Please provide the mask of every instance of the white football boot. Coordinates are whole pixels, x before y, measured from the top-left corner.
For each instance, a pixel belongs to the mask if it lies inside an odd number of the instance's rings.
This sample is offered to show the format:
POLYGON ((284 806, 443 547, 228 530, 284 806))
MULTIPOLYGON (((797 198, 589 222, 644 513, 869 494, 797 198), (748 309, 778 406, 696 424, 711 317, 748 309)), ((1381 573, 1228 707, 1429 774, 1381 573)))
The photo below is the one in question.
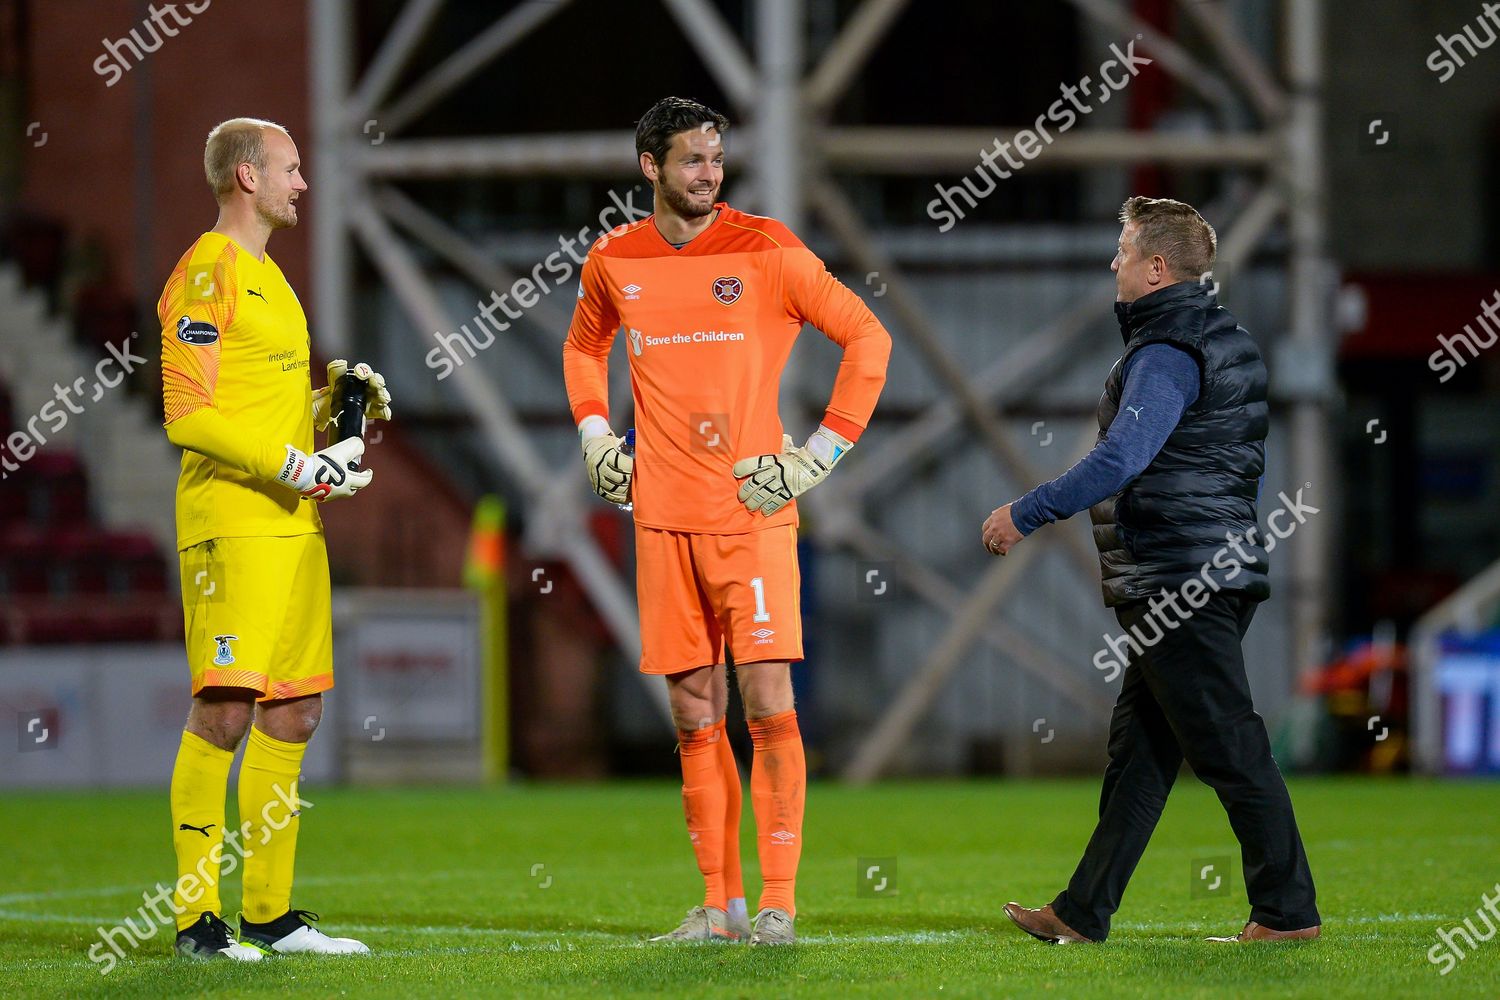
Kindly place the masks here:
POLYGON ((350 938, 332 938, 310 925, 309 921, 318 921, 318 915, 310 911, 293 909, 278 919, 260 924, 250 922, 240 915, 240 941, 270 955, 291 954, 351 955, 369 954, 369 948, 360 941, 350 938))
POLYGON ((672 931, 649 939, 652 943, 700 943, 711 942, 734 943, 743 941, 745 936, 740 927, 734 926, 725 910, 700 905, 691 909, 678 927, 672 931))
POLYGON ((794 918, 785 911, 777 908, 763 908, 756 916, 754 922, 754 931, 748 943, 753 946, 789 945, 795 943, 794 918))

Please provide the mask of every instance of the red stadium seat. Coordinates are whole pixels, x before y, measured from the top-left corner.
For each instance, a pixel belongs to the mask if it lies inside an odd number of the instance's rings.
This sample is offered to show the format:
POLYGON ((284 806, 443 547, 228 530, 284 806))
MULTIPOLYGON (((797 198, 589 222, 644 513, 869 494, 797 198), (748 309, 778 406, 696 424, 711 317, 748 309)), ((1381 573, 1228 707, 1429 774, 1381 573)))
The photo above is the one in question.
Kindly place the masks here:
POLYGON ((63 589, 67 594, 102 594, 110 591, 110 568, 101 534, 90 526, 56 534, 52 541, 61 576, 66 580, 63 589))
POLYGON ((136 603, 122 606, 106 605, 93 613, 90 632, 95 641, 108 641, 141 642, 158 640, 161 636, 161 617, 156 607, 136 603))
POLYGON ((28 598, 9 603, 0 617, 0 643, 64 645, 145 641, 169 641, 182 635, 181 611, 170 601, 148 598, 107 598, 90 596, 85 598, 28 598))
POLYGON ((39 605, 29 609, 24 613, 19 639, 23 644, 78 644, 96 641, 92 621, 86 613, 75 608, 60 608, 47 605, 39 605))
POLYGON ((0 381, 0 442, 8 437, 13 429, 13 404, 8 388, 4 383, 0 381))
POLYGON ((67 233, 64 225, 54 219, 28 214, 20 214, 11 220, 7 240, 21 269, 23 281, 29 286, 45 286, 50 290, 55 289, 61 278, 66 255, 67 233))
POLYGON ((80 291, 74 301, 74 325, 80 339, 98 351, 101 356, 107 356, 107 344, 123 345, 129 341, 133 332, 138 331, 135 310, 130 298, 103 284, 95 284, 80 291))
POLYGON ((168 572, 165 559, 160 552, 153 552, 150 556, 137 559, 128 565, 128 579, 127 588, 130 593, 142 595, 166 595, 168 588, 168 572))
MULTIPOLYGON (((65 450, 49 448, 38 451, 0 482, 0 645, 152 641, 167 641, 182 635, 181 611, 168 593, 169 571, 165 555, 151 536, 136 532, 111 532, 90 519, 87 471, 77 455, 65 450)), ((9 392, 0 384, 0 431, 9 431, 12 410, 9 392)), ((96 332, 114 334, 118 325, 101 321, 96 332)))
POLYGON ((51 592, 53 572, 56 565, 53 555, 55 550, 45 532, 32 525, 13 525, 0 534, 0 589, 9 595, 43 595, 51 592))
POLYGON ((25 480, 23 469, 9 475, 7 479, 0 481, 0 527, 26 520, 29 510, 29 497, 25 480))
POLYGON ((114 593, 129 594, 165 594, 167 574, 165 561, 154 539, 147 534, 123 532, 101 535, 99 541, 101 555, 109 567, 110 588, 114 593))
POLYGON ((75 524, 86 521, 88 516, 88 498, 86 473, 78 457, 71 452, 52 450, 38 451, 27 463, 29 503, 31 518, 42 522, 75 524))
POLYGON ((48 541, 50 553, 56 562, 62 585, 59 592, 69 594, 157 595, 166 593, 167 572, 165 560, 151 536, 127 532, 119 533, 103 531, 88 526, 54 534, 48 541))

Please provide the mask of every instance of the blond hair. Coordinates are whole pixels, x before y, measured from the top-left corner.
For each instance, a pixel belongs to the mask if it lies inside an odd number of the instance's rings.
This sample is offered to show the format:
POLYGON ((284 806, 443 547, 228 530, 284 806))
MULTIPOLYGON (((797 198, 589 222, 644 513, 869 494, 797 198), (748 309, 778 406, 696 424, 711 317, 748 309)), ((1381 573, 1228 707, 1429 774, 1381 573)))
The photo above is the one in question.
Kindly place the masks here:
POLYGON ((217 197, 221 198, 235 188, 237 167, 242 163, 249 163, 262 172, 266 170, 264 131, 273 128, 290 137, 285 127, 274 122, 255 118, 242 117, 227 120, 216 125, 208 135, 204 156, 204 165, 207 182, 217 197))
POLYGON ((1201 276, 1212 269, 1217 250, 1216 232, 1191 205, 1170 199, 1155 199, 1136 195, 1124 202, 1119 217, 1121 223, 1136 223, 1135 248, 1145 257, 1162 256, 1171 272, 1179 278, 1201 276))

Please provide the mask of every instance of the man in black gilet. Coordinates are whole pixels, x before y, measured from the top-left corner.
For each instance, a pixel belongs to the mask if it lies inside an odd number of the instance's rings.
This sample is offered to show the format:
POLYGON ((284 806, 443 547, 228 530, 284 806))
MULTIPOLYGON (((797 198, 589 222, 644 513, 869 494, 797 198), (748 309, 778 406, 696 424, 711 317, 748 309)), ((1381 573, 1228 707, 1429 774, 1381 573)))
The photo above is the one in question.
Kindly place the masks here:
MULTIPOLYGON (((1103 941, 1184 759, 1219 796, 1239 843, 1251 913, 1240 935, 1210 940, 1237 942, 1317 938, 1321 930, 1312 878, 1285 784, 1272 756, 1264 722, 1253 708, 1240 645, 1259 601, 1267 598, 1267 538, 1256 522, 1268 422, 1266 370, 1255 342, 1198 279, 1212 268, 1217 243, 1213 229, 1188 204, 1135 196, 1121 210, 1123 229, 1114 263, 1124 352, 1111 371, 1098 410, 1100 438, 1092 452, 1066 473, 993 512, 983 525, 982 542, 999 557, 1040 525, 1089 509, 1100 555, 1104 598, 1127 633, 1113 648, 1131 651, 1111 723, 1099 821, 1068 887, 1040 910, 1007 903, 1005 913, 1026 932, 1048 943, 1103 941)), ((1308 510, 1299 493, 1296 501, 1281 495, 1299 524, 1308 510)))

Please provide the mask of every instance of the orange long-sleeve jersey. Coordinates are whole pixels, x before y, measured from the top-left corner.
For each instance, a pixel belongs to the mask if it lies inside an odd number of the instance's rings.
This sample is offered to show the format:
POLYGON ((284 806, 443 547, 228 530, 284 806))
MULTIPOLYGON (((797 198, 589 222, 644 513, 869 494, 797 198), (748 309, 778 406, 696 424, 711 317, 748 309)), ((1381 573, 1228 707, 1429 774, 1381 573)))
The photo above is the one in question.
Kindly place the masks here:
POLYGON ((608 420, 607 359, 618 329, 626 328, 635 407, 636 445, 633 498, 636 523, 652 528, 708 534, 735 534, 797 521, 795 502, 768 518, 748 512, 739 502, 732 466, 740 458, 780 451, 783 431, 777 407, 780 377, 802 324, 810 322, 845 351, 823 423, 852 442, 857 440, 872 414, 884 382, 891 344, 889 334, 860 298, 828 273, 822 262, 779 221, 736 211, 721 201, 714 222, 680 249, 667 242, 650 217, 598 240, 582 267, 577 306, 563 351, 565 381, 575 422, 595 414, 608 420))

